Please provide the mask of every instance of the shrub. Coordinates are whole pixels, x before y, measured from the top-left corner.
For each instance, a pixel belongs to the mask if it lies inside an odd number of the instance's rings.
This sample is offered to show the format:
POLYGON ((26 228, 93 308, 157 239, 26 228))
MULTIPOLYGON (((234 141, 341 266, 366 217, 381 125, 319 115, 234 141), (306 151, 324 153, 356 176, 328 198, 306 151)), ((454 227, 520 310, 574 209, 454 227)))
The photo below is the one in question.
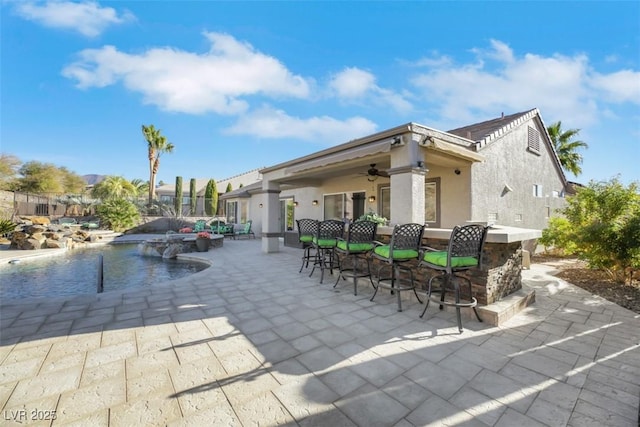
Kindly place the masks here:
POLYGON ((621 281, 632 279, 634 270, 640 269, 640 196, 637 182, 625 187, 616 178, 606 182, 592 182, 586 187, 579 189, 576 195, 567 199, 568 205, 561 212, 567 220, 553 220, 550 224, 550 229, 545 231, 547 240, 564 250, 574 252, 582 259, 586 260, 590 267, 604 269, 614 278, 621 281), (557 237, 553 235, 554 231, 558 233, 557 237))
POLYGON ((17 225, 12 221, 8 219, 0 219, 0 236, 4 236, 14 231, 15 230, 17 225))
POLYGON ((547 251, 548 249, 559 251, 561 255, 571 255, 575 254, 577 250, 577 246, 573 241, 573 229, 571 224, 567 218, 563 217, 554 217, 550 218, 548 227, 543 230, 539 243, 545 246, 547 251))
POLYGON ((138 210, 134 204, 124 199, 111 199, 106 201, 102 204, 97 206, 97 213, 101 221, 107 225, 111 230, 121 232, 131 228, 135 226, 140 217, 138 210))

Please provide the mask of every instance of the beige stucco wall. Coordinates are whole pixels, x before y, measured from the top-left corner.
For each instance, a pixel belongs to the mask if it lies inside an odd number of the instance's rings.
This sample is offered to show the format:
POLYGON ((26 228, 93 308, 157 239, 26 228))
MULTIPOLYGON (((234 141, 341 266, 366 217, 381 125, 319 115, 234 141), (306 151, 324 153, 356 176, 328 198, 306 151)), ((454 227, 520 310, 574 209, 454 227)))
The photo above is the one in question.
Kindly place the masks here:
POLYGON ((487 158, 485 162, 474 165, 471 174, 471 212, 473 220, 488 221, 491 215, 497 215, 496 224, 535 229, 545 229, 548 222, 548 214, 566 204, 565 198, 553 197, 553 191, 561 193, 563 189, 561 174, 554 162, 551 149, 544 141, 545 131, 540 122, 535 118, 517 127, 496 142, 489 144, 479 152, 487 158), (527 150, 528 126, 534 127, 541 134, 541 147, 539 156, 527 150), (542 184, 543 197, 533 197, 533 184, 542 184), (505 186, 510 187, 512 191, 505 191, 505 186), (517 220, 516 216, 521 216, 522 221, 517 220))
POLYGON ((471 219, 470 176, 470 164, 466 163, 456 166, 438 166, 429 164, 427 152, 426 158, 429 171, 426 176, 427 179, 436 178, 440 178, 440 228, 451 228, 456 225, 462 224, 471 219), (455 173, 456 168, 460 171, 459 175, 455 173))

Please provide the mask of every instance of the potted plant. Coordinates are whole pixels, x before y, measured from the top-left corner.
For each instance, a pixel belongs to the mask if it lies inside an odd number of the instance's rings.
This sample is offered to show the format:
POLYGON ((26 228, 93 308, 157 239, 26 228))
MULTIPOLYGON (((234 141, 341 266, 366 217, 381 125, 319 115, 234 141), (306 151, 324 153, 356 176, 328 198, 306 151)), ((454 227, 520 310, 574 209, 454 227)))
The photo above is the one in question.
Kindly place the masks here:
POLYGON ((369 210, 369 212, 359 217, 356 221, 371 221, 376 223, 380 226, 383 226, 388 224, 388 219, 379 215, 371 210, 369 210))
POLYGON ((199 232, 196 236, 196 248, 198 252, 206 252, 209 250, 210 244, 210 237, 209 233, 205 232, 199 232))

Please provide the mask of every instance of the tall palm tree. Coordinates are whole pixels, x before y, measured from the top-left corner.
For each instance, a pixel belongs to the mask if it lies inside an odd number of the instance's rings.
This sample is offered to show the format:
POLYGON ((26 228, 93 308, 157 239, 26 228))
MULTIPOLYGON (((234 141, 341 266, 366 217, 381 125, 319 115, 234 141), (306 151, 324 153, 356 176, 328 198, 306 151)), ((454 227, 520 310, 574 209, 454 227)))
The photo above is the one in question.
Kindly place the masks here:
POLYGON ((577 177, 582 171, 580 165, 583 160, 583 156, 577 151, 582 148, 588 148, 588 144, 579 140, 573 140, 578 134, 581 129, 576 129, 562 130, 561 120, 548 126, 547 130, 551 139, 560 162, 563 168, 577 177))
POLYGON ((142 125, 142 132, 144 137, 148 144, 148 156, 150 173, 149 188, 149 205, 150 207, 155 197, 155 180, 160 162, 160 155, 163 153, 170 153, 174 150, 174 145, 167 141, 166 137, 162 136, 160 129, 155 129, 154 125, 150 125, 148 126, 142 125))

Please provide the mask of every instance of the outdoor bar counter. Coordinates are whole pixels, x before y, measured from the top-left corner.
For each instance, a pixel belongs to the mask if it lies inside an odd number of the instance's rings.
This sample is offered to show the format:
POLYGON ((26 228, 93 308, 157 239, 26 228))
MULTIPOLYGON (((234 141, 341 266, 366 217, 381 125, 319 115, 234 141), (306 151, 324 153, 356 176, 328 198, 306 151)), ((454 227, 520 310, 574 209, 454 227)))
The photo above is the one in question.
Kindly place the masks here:
MULTIPOLYGON (((489 229, 483 251, 483 264, 481 268, 468 270, 464 275, 470 278, 474 295, 477 299, 479 306, 493 304, 522 289, 521 273, 523 266, 523 251, 531 252, 535 247, 537 239, 541 237, 541 230, 527 229, 495 225, 489 229)), ((426 227, 424 232, 422 245, 442 250, 446 249, 452 229, 430 228, 426 227)), ((381 241, 388 241, 394 228, 390 226, 379 226, 377 234, 381 241)))

